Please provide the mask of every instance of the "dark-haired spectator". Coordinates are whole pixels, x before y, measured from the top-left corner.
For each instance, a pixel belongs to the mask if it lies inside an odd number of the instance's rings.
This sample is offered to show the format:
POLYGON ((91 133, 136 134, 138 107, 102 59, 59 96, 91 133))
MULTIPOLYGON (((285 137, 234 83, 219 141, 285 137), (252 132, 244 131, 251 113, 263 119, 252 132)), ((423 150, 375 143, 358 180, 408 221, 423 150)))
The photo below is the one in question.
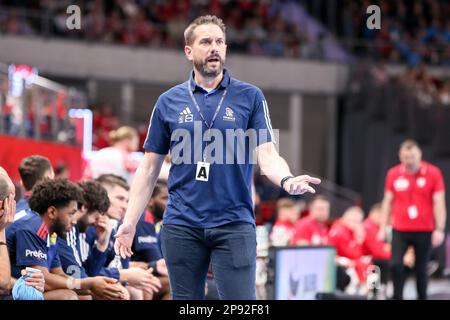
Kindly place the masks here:
POLYGON ((33 155, 22 159, 18 169, 21 180, 22 185, 25 190, 24 195, 18 202, 16 208, 16 212, 15 220, 19 219, 26 214, 29 207, 28 203, 28 199, 32 192, 33 187, 40 181, 46 178, 53 179, 54 177, 54 172, 50 161, 48 158, 38 155, 33 155))

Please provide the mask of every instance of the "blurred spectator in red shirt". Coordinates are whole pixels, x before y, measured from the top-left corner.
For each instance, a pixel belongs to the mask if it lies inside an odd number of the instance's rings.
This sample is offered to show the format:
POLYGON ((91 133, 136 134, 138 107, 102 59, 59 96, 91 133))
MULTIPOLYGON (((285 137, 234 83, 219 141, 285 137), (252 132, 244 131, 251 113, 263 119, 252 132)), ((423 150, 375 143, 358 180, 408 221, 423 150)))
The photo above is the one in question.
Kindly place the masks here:
POLYGON ((285 246, 289 244, 290 240, 294 233, 295 224, 298 220, 300 216, 301 207, 296 201, 290 198, 282 198, 277 201, 277 219, 275 223, 272 228, 270 236, 270 241, 273 246, 285 246))
POLYGON ((377 236, 380 229, 381 209, 381 203, 376 203, 378 204, 373 205, 369 213, 369 215, 364 221, 365 238, 364 243, 364 250, 367 255, 371 255, 375 259, 390 260, 391 256, 391 245, 385 241, 379 239, 377 236))
POLYGON ((370 257, 364 256, 364 243, 365 235, 363 223, 364 214, 361 208, 357 207, 351 207, 344 212, 343 216, 332 225, 329 235, 329 243, 336 247, 338 264, 346 268, 348 273, 356 273, 357 277, 351 276, 351 278, 357 280, 359 288, 363 290, 367 276, 366 272, 371 265, 371 261, 370 257))
POLYGON ((290 244, 295 245, 326 245, 328 242, 328 227, 326 223, 329 218, 330 212, 330 201, 324 196, 319 195, 313 198, 309 204, 309 215, 299 220, 295 225, 294 234, 291 239, 290 244))
POLYGON ((101 149, 110 146, 109 139, 109 135, 111 131, 116 129, 119 127, 119 123, 118 118, 114 116, 112 107, 109 103, 105 103, 93 108, 93 145, 95 149, 101 149))

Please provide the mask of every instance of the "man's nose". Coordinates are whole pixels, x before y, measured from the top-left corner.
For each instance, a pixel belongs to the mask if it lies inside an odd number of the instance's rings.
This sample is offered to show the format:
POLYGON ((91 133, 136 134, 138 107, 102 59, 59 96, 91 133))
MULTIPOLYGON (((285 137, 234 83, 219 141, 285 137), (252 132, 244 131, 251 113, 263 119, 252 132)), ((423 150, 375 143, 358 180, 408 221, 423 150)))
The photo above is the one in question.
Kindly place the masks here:
POLYGON ((219 47, 217 43, 215 42, 213 42, 211 46, 211 55, 216 54, 218 54, 219 50, 219 47))

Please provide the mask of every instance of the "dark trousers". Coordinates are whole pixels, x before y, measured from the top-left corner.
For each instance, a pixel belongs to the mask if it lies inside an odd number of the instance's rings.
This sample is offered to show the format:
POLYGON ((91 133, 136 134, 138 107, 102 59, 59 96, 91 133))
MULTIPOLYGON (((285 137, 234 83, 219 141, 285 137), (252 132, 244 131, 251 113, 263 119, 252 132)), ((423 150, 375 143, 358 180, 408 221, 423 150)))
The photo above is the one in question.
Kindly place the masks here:
POLYGON ((405 267, 403 264, 403 258, 409 246, 413 246, 415 255, 415 263, 414 270, 416 279, 418 299, 423 300, 427 299, 427 286, 428 282, 427 269, 427 265, 429 261, 431 252, 431 232, 405 232, 393 230, 392 247, 392 273, 394 289, 394 299, 403 299, 403 291, 405 279, 405 267))
POLYGON ((246 223, 234 223, 207 229, 194 228, 178 225, 163 225, 161 232, 161 247, 168 269, 172 296, 174 300, 205 300, 205 282, 210 263, 220 299, 255 300, 256 296, 255 282, 256 274, 256 234, 254 225, 246 223))

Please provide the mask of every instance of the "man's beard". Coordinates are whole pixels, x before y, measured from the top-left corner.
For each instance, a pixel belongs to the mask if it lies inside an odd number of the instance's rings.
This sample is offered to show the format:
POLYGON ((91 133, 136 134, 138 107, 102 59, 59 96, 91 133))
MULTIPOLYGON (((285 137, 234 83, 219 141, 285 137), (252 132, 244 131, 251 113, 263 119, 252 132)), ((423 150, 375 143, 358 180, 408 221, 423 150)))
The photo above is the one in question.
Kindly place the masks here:
POLYGON ((203 77, 208 78, 214 78, 221 74, 223 71, 224 61, 220 56, 216 55, 212 56, 220 61, 219 62, 219 68, 215 69, 210 69, 208 66, 208 59, 212 58, 210 57, 209 57, 203 61, 201 60, 194 60, 194 64, 195 68, 203 77))
POLYGON ((53 232, 55 232, 59 238, 65 239, 67 238, 67 234, 66 227, 59 219, 57 219, 54 224, 52 230, 53 228, 53 232))
POLYGON ((155 203, 152 209, 153 216, 155 217, 156 222, 162 221, 164 213, 165 209, 164 207, 160 206, 155 203))

